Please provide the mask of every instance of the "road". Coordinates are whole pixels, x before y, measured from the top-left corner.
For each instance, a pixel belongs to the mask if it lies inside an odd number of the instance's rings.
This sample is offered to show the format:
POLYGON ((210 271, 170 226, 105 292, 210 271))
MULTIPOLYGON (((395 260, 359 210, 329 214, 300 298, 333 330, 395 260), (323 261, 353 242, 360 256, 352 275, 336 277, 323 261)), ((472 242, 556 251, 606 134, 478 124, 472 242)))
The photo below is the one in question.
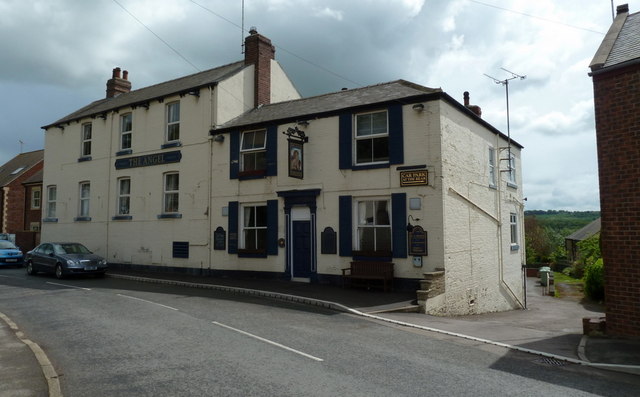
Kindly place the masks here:
POLYGON ((567 364, 560 366, 543 362, 537 357, 497 347, 311 307, 208 290, 140 283, 125 280, 84 278, 60 280, 44 275, 29 278, 22 269, 0 269, 0 310, 15 321, 29 338, 41 346, 60 375, 62 391, 65 396, 401 396, 456 395, 494 396, 499 395, 609 395, 613 396, 638 395, 640 377, 567 364))

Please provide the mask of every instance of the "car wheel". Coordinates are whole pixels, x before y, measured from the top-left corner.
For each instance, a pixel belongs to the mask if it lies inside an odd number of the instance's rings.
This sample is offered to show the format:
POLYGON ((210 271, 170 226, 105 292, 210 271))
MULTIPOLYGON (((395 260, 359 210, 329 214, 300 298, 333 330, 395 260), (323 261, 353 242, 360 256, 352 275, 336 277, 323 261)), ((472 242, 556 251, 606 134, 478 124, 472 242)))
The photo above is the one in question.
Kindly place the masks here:
POLYGON ((32 261, 28 261, 26 270, 28 275, 36 275, 37 273, 37 272, 34 268, 32 261))
POLYGON ((61 264, 57 264, 55 268, 55 275, 57 279, 63 279, 64 277, 64 273, 61 264))

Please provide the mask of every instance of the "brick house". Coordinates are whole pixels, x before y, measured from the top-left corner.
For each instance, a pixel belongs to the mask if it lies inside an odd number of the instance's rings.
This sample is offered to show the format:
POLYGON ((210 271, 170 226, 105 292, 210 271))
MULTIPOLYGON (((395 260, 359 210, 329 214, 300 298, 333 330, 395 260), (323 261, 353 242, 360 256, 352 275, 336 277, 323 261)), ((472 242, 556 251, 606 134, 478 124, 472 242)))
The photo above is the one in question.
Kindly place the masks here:
POLYGON ((617 15, 590 65, 594 89, 595 118, 598 153, 601 214, 601 246, 605 269, 606 325, 608 334, 640 338, 640 183, 640 84, 640 13, 630 14, 627 4, 617 7, 617 15))
POLYGON ((1 229, 2 233, 16 234, 16 243, 24 252, 35 246, 39 236, 42 200, 42 175, 44 154, 43 150, 21 153, 0 167, 0 185, 2 189, 0 196, 1 204, 0 209, 1 229))

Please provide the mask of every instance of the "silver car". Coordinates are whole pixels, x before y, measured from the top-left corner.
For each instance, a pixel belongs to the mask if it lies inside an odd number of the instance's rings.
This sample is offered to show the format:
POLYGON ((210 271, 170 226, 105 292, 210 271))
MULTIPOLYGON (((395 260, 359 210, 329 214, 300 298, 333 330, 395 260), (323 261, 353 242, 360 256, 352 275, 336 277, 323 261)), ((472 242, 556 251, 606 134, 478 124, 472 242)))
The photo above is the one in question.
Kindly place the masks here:
POLYGON ((91 274, 104 275, 107 270, 107 260, 95 254, 94 254, 83 245, 79 243, 69 242, 61 243, 42 243, 26 254, 25 259, 27 270, 27 274, 34 275, 40 272, 54 273, 56 277, 60 279, 66 276, 76 274, 91 274))

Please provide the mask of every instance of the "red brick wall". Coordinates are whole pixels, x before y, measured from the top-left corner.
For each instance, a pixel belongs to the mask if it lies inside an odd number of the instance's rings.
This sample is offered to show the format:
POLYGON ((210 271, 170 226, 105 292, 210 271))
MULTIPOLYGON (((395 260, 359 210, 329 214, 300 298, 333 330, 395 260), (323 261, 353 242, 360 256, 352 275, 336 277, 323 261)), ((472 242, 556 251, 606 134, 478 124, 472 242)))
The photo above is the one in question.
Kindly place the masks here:
POLYGON ((25 207, 25 211, 23 225, 23 230, 30 230, 31 223, 36 223, 40 224, 42 216, 41 217, 42 212, 41 211, 43 203, 42 198, 42 186, 40 185, 35 186, 26 186, 25 197, 26 202, 25 207), (40 190, 40 207, 33 209, 32 206, 32 192, 35 188, 40 190))
POLYGON ((275 49, 270 40, 263 36, 252 30, 251 35, 245 38, 245 65, 255 64, 255 85, 254 89, 255 102, 254 106, 270 103, 271 61, 275 55, 275 49))
POLYGON ((43 161, 26 171, 13 181, 5 186, 2 205, 4 210, 2 221, 2 232, 12 234, 24 230, 25 219, 26 195, 26 191, 25 186, 21 184, 43 168, 43 161))
POLYGON ((599 174, 602 227, 601 239, 603 260, 605 268, 605 286, 607 334, 623 336, 640 337, 640 77, 640 65, 593 75, 597 143, 598 149, 599 174))

